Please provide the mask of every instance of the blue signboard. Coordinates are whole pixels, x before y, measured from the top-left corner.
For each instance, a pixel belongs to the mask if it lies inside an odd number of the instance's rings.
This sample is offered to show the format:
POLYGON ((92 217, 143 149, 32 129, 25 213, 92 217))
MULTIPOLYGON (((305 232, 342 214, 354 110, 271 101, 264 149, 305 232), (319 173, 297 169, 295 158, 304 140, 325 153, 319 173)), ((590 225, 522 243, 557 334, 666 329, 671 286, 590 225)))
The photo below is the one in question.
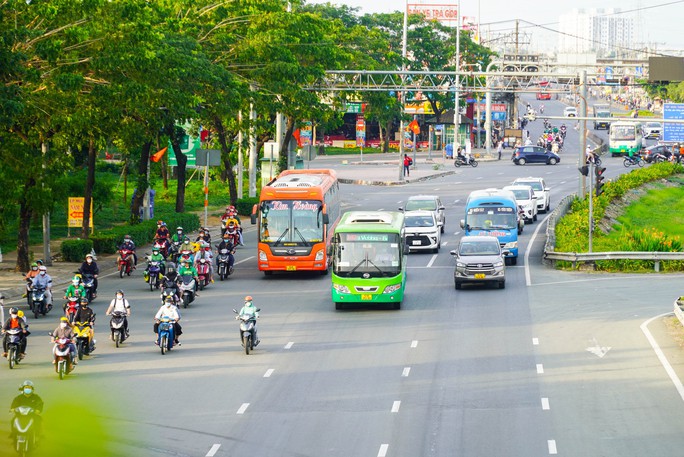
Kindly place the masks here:
POLYGON ((665 103, 663 110, 663 118, 666 120, 682 120, 682 123, 664 123, 663 128, 663 140, 667 142, 684 142, 684 103, 665 103))

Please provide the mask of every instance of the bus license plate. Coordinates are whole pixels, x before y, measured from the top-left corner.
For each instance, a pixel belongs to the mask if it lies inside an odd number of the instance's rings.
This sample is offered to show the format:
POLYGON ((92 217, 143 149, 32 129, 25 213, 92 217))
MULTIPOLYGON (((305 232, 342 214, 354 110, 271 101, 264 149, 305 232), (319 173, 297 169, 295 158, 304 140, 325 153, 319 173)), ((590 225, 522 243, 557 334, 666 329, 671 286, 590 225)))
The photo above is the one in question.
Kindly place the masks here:
POLYGON ((372 295, 370 294, 362 294, 361 297, 362 300, 372 300, 372 295))
POLYGON ((477 274, 475 274, 475 279, 483 279, 485 278, 485 274, 481 273, 477 274))
POLYGON ((296 266, 292 265, 288 265, 287 267, 286 265, 286 271, 296 271, 296 266))

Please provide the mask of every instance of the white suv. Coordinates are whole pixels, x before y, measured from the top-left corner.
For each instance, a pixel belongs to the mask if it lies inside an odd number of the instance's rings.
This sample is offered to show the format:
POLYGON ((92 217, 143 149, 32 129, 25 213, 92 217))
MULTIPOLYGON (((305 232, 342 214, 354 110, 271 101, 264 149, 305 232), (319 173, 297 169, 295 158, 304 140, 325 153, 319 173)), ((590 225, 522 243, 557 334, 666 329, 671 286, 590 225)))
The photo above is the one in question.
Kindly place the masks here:
POLYGON ((550 188, 546 184, 543 178, 537 177, 528 177, 524 178, 518 178, 511 184, 516 185, 527 185, 533 188, 534 194, 537 198, 537 207, 540 212, 548 212, 550 208, 550 188))
POLYGON ((503 187, 503 190, 511 191, 514 195, 517 204, 523 209, 525 222, 530 223, 537 220, 538 216, 537 199, 531 186, 527 185, 511 185, 503 187))
POLYGON ((420 210, 416 211, 405 211, 405 241, 410 251, 423 250, 428 250, 432 252, 437 253, 441 246, 441 233, 433 212, 420 210))
POLYGON ((440 228, 441 233, 444 233, 445 229, 445 207, 443 206, 439 197, 432 195, 417 195, 409 197, 404 207, 399 208, 400 211, 414 211, 419 210, 430 211, 434 213, 436 221, 440 228))
POLYGON ((577 117, 577 110, 576 108, 572 106, 567 106, 569 107, 565 107, 563 114, 564 117, 577 117))

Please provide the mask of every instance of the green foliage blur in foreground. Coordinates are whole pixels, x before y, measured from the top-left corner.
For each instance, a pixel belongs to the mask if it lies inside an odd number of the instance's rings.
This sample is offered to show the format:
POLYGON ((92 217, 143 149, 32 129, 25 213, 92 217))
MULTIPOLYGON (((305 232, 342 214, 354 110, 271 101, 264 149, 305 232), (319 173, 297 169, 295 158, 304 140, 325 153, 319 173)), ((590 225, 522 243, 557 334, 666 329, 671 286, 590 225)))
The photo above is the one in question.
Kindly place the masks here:
MULTIPOLYGON (((681 251, 684 234, 684 227, 681 223, 684 218, 684 212, 677 210, 682 209, 684 198, 684 188, 671 188, 666 190, 655 190, 650 192, 647 197, 633 204, 625 211, 625 215, 609 233, 604 233, 600 230, 594 230, 593 252, 620 251, 659 251, 668 252, 681 251), (668 208, 667 215, 661 209, 668 208), (680 218, 679 224, 675 218, 680 218)), ((606 209, 614 200, 623 196, 628 192, 648 183, 655 183, 659 180, 682 181, 680 176, 672 176, 684 170, 680 164, 661 163, 645 168, 632 171, 605 185, 603 194, 599 197, 593 197, 594 219, 599 222, 604 216, 606 209)), ((588 213, 589 202, 588 197, 582 200, 576 198, 569 213, 561 219, 556 228, 556 252, 588 252, 588 213)), ((653 271, 655 265, 653 261, 618 260, 596 261, 596 269, 607 271, 653 271)), ((680 261, 661 262, 661 271, 684 271, 684 262, 680 261)), ((562 268, 572 267, 570 262, 558 262, 558 266, 562 268)))

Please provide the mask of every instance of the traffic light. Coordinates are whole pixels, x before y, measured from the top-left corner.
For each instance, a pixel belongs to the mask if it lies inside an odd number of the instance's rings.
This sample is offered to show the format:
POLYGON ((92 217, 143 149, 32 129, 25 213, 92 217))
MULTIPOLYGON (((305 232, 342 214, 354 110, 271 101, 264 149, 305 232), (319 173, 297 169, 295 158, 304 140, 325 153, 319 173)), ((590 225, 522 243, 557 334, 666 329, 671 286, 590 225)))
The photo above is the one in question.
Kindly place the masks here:
POLYGON ((596 167, 595 170, 596 177, 595 186, 595 193, 597 197, 601 195, 603 191, 603 186, 606 184, 602 181, 604 181, 606 168, 604 167, 596 167))
POLYGON ((583 176, 588 176, 589 172, 589 170, 588 165, 583 165, 583 166, 578 168, 578 169, 583 176))

